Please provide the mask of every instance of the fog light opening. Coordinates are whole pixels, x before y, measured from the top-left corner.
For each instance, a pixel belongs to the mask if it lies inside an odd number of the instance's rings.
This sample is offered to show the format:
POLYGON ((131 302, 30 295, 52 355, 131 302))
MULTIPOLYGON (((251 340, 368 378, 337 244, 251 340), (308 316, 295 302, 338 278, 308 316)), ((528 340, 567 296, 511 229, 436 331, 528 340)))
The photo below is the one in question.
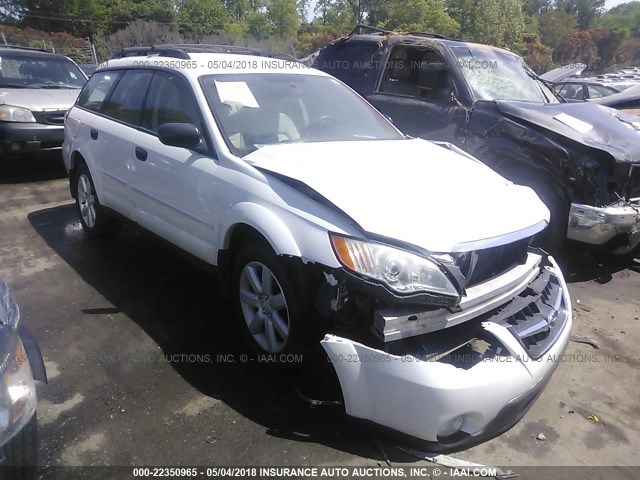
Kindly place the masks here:
POLYGON ((459 432, 463 424, 464 420, 464 416, 456 416, 445 423, 440 429, 437 436, 439 440, 445 439, 454 435, 459 432))

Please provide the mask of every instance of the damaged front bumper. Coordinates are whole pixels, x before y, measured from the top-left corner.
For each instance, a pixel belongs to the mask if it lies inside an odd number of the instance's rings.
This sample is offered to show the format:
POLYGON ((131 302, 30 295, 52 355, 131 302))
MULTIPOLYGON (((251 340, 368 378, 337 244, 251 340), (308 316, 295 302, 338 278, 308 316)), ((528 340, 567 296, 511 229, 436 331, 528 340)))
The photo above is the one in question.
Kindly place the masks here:
POLYGON ((594 245, 604 245, 620 235, 633 235, 640 230, 640 199, 634 199, 634 201, 621 203, 617 205, 605 207, 597 207, 579 204, 572 204, 570 210, 567 238, 594 245))
POLYGON ((500 304, 461 324, 422 335, 387 343, 379 350, 337 335, 326 335, 322 343, 339 377, 347 415, 373 423, 418 441, 430 451, 445 452, 466 448, 494 437, 509 429, 519 421, 541 392, 561 360, 569 340, 572 319, 571 306, 567 288, 557 264, 549 257, 535 264, 536 276, 500 304))

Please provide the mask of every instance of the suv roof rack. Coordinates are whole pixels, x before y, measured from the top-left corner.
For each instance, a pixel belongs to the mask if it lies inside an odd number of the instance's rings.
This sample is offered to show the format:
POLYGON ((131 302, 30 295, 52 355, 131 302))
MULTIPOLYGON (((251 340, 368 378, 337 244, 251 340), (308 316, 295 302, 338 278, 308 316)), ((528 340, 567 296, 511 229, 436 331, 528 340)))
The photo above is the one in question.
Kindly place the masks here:
POLYGON ((53 53, 53 52, 40 48, 16 45, 4 44, 0 44, 0 48, 16 49, 20 50, 37 51, 47 53, 53 53))
MULTIPOLYGON (((361 34, 388 35, 394 33, 406 33, 404 32, 397 32, 383 29, 364 24, 357 24, 349 34, 348 36, 350 36, 361 34)), ((445 39, 443 35, 435 33, 421 32, 407 32, 406 35, 418 36, 425 37, 445 39)))
POLYGON ((139 56, 163 56, 184 59, 190 59, 189 53, 229 53, 261 56, 292 61, 297 61, 297 59, 291 55, 264 51, 247 47, 230 45, 204 44, 164 44, 148 47, 132 47, 124 48, 112 55, 111 59, 139 56))

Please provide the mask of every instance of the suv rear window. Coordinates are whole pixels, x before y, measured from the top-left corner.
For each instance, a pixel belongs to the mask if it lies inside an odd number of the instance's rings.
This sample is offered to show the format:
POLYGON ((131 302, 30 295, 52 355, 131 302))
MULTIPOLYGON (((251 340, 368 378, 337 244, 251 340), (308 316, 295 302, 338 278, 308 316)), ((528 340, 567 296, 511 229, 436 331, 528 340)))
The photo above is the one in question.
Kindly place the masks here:
POLYGON ((122 75, 122 71, 107 71, 94 74, 80 94, 76 105, 98 113, 102 110, 103 102, 115 84, 122 75))

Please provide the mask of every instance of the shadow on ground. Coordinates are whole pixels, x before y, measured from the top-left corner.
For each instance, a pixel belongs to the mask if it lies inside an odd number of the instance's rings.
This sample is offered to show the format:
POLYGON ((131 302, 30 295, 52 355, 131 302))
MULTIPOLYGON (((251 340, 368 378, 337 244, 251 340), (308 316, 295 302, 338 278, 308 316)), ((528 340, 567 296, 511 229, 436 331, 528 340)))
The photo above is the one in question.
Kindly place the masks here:
POLYGON ((13 160, 4 160, 0 162, 0 184, 18 184, 22 183, 46 181, 65 177, 66 173, 60 152, 48 152, 38 155, 32 155, 13 160))
POLYGON ((617 257, 609 253, 604 249, 597 249, 571 242, 568 241, 559 258, 559 263, 568 284, 590 281, 592 280, 600 284, 605 284, 611 281, 614 273, 627 269, 640 272, 640 262, 638 258, 624 257, 617 257))
MULTIPOLYGON (((161 240, 133 226, 126 226, 115 239, 108 241, 89 240, 79 226, 74 204, 32 212, 28 217, 32 226, 54 251, 81 276, 83 280, 109 301, 114 307, 90 309, 77 305, 84 314, 123 313, 141 327, 166 354, 234 354, 236 358, 243 353, 251 355, 242 342, 240 332, 233 322, 229 302, 219 297, 216 276, 192 264, 161 240)), ((388 459, 394 462, 411 462, 417 459, 387 444, 381 444, 375 437, 348 422, 341 407, 324 407, 312 409, 295 392, 299 388, 308 396, 316 398, 339 398, 339 388, 333 369, 321 352, 311 365, 298 371, 280 371, 252 362, 246 364, 202 363, 179 362, 171 364, 182 378, 203 394, 221 400, 240 414, 265 427, 266 434, 302 442, 312 442, 384 463, 388 459)))

